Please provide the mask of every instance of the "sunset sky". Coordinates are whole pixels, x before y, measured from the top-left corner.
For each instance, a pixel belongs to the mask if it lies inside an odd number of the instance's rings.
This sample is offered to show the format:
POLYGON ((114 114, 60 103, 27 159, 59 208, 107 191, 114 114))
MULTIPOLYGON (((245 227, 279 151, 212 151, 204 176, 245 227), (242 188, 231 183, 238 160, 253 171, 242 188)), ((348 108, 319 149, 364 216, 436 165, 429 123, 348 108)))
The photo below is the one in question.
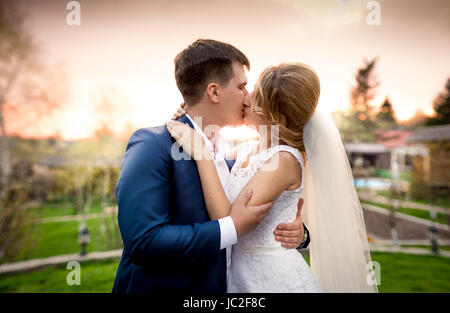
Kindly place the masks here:
MULTIPOLYGON (((365 19, 370 11, 366 8, 368 1, 350 0, 311 1, 307 0, 290 1, 286 0, 215 1, 81 0, 81 26, 69 26, 66 22, 68 0, 32 0, 27 6, 29 16, 28 23, 33 35, 40 43, 47 57, 54 62, 63 62, 68 75, 70 94, 63 108, 55 113, 54 124, 65 139, 89 137, 98 124, 96 107, 101 89, 114 88, 117 92, 114 97, 117 109, 107 118, 118 132, 131 122, 135 128, 161 124, 170 117, 182 99, 175 85, 173 60, 176 54, 197 38, 209 38, 231 43, 243 51, 250 59, 249 90, 253 89, 257 76, 266 66, 288 61, 299 61, 311 65, 319 75, 322 91, 319 104, 332 111, 348 109, 349 89, 353 83, 355 72, 365 58, 379 57, 376 73, 380 82, 378 97, 372 102, 378 106, 386 96, 390 98, 399 119, 409 119, 419 107, 427 114, 432 114, 432 101, 443 88, 450 73, 450 0, 392 0, 378 1, 381 9, 381 25, 369 26, 365 19)), ((43 134, 51 132, 50 128, 38 130, 43 134)))

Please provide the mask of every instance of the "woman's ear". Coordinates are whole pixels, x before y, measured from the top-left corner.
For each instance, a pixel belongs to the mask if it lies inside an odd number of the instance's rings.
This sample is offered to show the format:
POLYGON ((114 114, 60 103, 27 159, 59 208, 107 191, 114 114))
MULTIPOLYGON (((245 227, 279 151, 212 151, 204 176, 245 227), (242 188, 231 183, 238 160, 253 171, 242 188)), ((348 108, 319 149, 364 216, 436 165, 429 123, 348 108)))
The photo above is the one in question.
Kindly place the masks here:
POLYGON ((219 101, 220 92, 221 92, 218 84, 216 83, 211 83, 207 85, 206 91, 211 102, 216 103, 220 102, 219 101))

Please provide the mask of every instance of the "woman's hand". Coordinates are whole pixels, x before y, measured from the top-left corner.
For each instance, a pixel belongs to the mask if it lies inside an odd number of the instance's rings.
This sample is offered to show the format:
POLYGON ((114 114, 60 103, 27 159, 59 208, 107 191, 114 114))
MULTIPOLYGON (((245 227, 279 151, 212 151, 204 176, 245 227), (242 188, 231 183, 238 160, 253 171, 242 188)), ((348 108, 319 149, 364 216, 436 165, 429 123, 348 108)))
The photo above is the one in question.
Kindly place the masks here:
POLYGON ((177 108, 177 112, 175 112, 172 118, 172 120, 175 120, 182 116, 186 114, 185 108, 186 104, 186 102, 185 104, 184 102, 179 105, 181 106, 177 108))
POLYGON ((168 130, 171 135, 191 158, 195 160, 212 160, 211 154, 208 150, 201 135, 197 133, 194 129, 183 123, 175 121, 169 121, 165 123, 168 130))

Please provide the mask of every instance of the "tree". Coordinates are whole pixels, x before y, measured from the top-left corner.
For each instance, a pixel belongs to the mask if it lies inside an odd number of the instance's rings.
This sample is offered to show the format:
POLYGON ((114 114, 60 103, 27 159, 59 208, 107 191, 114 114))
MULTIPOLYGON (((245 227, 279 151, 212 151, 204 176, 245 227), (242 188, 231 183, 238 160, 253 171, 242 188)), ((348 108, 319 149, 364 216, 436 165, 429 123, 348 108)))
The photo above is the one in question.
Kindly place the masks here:
POLYGON ((450 78, 448 78, 446 83, 445 90, 438 95, 435 99, 433 103, 433 107, 435 112, 435 116, 427 119, 426 125, 437 125, 450 124, 450 78))
POLYGON ((397 127, 397 121, 396 123, 395 113, 392 105, 387 96, 386 98, 381 106, 379 111, 376 116, 376 118, 377 128, 387 130, 392 129, 397 127))
POLYGON ((373 133, 368 131, 364 126, 359 119, 358 120, 352 112, 334 111, 336 112, 332 112, 332 116, 336 125, 340 132, 343 142, 371 142, 375 140, 373 133))
POLYGON ((46 116, 58 106, 66 92, 65 78, 59 68, 47 66, 41 59, 38 47, 25 27, 25 13, 18 1, 0 1, 0 118, 1 148, 0 159, 1 163, 0 176, 0 211, 3 207, 1 204, 7 193, 12 168, 8 135, 8 131, 11 127, 7 122, 24 123, 14 125, 18 128, 41 121, 42 116, 46 116))
POLYGON ((417 109, 412 117, 408 120, 402 123, 402 125, 406 126, 407 129, 415 129, 419 127, 424 126, 427 119, 426 115, 424 113, 421 109, 417 109))
POLYGON ((364 65, 357 70, 355 78, 356 84, 350 89, 350 97, 351 109, 349 114, 344 114, 341 118, 340 130, 347 142, 365 142, 374 140, 373 131, 375 129, 374 122, 376 116, 372 113, 373 109, 370 103, 375 97, 376 88, 379 84, 374 74, 377 58, 372 59, 374 60, 368 61, 364 60, 364 65))
POLYGON ((11 124, 15 122, 28 123, 24 125, 15 125, 18 127, 36 123, 40 116, 47 115, 61 102, 61 95, 65 93, 65 81, 61 76, 60 71, 45 65, 40 56, 39 50, 25 26, 25 14, 22 8, 22 1, 0 1, 0 130, 1 134, 0 143, 0 260, 12 260, 33 237, 28 234, 36 219, 26 208, 29 200, 34 196, 33 185, 30 181, 30 167, 25 160, 11 156, 10 134, 11 124))
POLYGON ((355 117, 361 121, 364 126, 371 130, 373 129, 373 125, 374 117, 372 112, 373 110, 370 102, 374 99, 376 90, 379 84, 374 73, 375 65, 376 67, 377 58, 370 61, 364 60, 364 64, 363 67, 359 68, 355 77, 356 85, 352 87, 350 94, 350 99, 352 106, 352 110, 355 117))
POLYGON ((364 60, 364 65, 357 70, 355 78, 355 85, 351 87, 350 96, 351 109, 349 113, 339 112, 335 112, 334 117, 337 125, 345 142, 367 142, 374 141, 373 131, 374 129, 374 121, 376 116, 372 113, 373 109, 370 103, 375 96, 376 88, 379 84, 376 79, 374 72, 377 60, 375 57, 373 60, 369 61, 364 60))

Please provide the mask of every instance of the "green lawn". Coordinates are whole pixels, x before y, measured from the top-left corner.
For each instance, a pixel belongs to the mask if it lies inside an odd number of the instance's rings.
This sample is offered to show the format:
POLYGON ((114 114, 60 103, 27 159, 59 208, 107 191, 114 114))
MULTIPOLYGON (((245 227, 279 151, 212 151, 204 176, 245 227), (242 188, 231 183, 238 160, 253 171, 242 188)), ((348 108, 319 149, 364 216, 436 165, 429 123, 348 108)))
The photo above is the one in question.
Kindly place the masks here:
MULTIPOLYGON (((36 225, 32 232, 33 244, 19 255, 17 260, 22 260, 36 258, 41 258, 50 257, 55 255, 76 253, 80 252, 80 246, 77 241, 79 221, 68 221, 66 222, 55 222, 36 225)), ((121 245, 112 245, 108 248, 107 241, 107 236, 106 231, 102 234, 102 229, 103 218, 87 219, 87 226, 90 232, 91 241, 87 248, 87 252, 98 251, 103 251, 113 249, 121 248, 121 245)), ((109 226, 110 234, 109 238, 112 244, 114 243, 113 227, 115 223, 112 217, 107 217, 107 222, 109 226)), ((120 233, 117 230, 117 235, 121 243, 120 233)))
MULTIPOLYGON (((390 179, 392 178, 391 175, 390 170, 380 169, 375 169, 374 177, 382 178, 386 179, 390 179)), ((400 180, 411 182, 411 172, 409 171, 404 171, 400 173, 400 180)))
MULTIPOLYGON (((443 224, 448 224, 448 215, 437 212, 437 218, 435 219, 430 217, 429 212, 429 211, 419 209, 403 207, 400 207, 399 209, 395 211, 401 213, 417 217, 435 222, 437 222, 443 224)), ((363 200, 361 198, 361 203, 364 203, 373 205, 388 209, 391 207, 389 205, 363 200)))
MULTIPOLYGON (((27 238, 26 243, 19 255, 13 259, 9 259, 8 262, 20 261, 28 259, 49 257, 57 255, 66 254, 78 253, 81 249, 78 243, 78 229, 80 221, 73 221, 42 223, 38 223, 33 226, 30 233, 27 238)), ((97 251, 102 251, 120 248, 122 247, 120 235, 117 224, 117 218, 109 216, 106 219, 107 230, 103 223, 103 218, 87 219, 87 226, 90 232, 91 243, 86 247, 88 252, 97 251), (116 227, 116 233, 113 232, 116 227)), ((52 201, 47 201, 41 207, 28 209, 31 218, 44 218, 66 216, 74 216, 75 213, 71 199, 66 198, 63 198, 52 201)), ((102 211, 100 199, 94 199, 88 213, 101 213, 102 211)), ((117 205, 111 202, 106 205, 110 206, 117 205)), ((0 258, 0 264, 5 261, 0 258)))
MULTIPOLYGON (((67 201, 61 202, 54 201, 52 202, 48 202, 44 203, 41 207, 29 209, 29 212, 43 218, 61 216, 75 215, 75 210, 72 202, 67 201)), ((101 200, 94 200, 90 208, 88 213, 99 213, 102 211, 101 206, 101 200)), ((116 206, 117 204, 112 202, 108 202, 107 206, 116 206)))
POLYGON ((372 253, 372 260, 380 263, 381 271, 381 284, 379 287, 379 292, 450 292, 450 259, 444 257, 434 256, 411 255, 400 253, 396 254, 382 253, 372 253))
MULTIPOLYGON (((383 253, 372 253, 372 260, 380 263, 381 271, 381 284, 379 288, 379 292, 450 292, 450 259, 438 256, 421 256, 398 253, 399 254, 383 253)), ((64 266, 39 270, 34 272, 0 276, 0 292, 111 292, 119 260, 110 260, 109 261, 81 263, 81 286, 69 286, 66 282, 66 277, 69 272, 64 266)), ((305 259, 309 262, 307 255, 305 259)))
MULTIPOLYGON (((401 247, 410 248, 420 248, 422 249, 431 250, 431 246, 429 245, 401 245, 401 247)), ((438 247, 439 250, 446 251, 450 251, 450 246, 442 246, 442 245, 438 247)))
POLYGON ((81 263, 80 270, 81 277, 79 286, 75 285, 69 286, 66 281, 66 277, 71 270, 67 270, 65 265, 54 268, 48 268, 28 273, 17 274, 0 276, 0 292, 90 292, 111 292, 116 272, 119 264, 119 260, 108 260, 104 261, 88 262, 81 263))
MULTIPOLYGON (((447 208, 450 208, 450 197, 438 197, 434 199, 433 200, 435 205, 447 208)), ((391 198, 391 196, 390 191, 386 190, 381 190, 376 192, 378 195, 386 197, 391 198)), ((429 204, 429 200, 417 199, 411 199, 407 201, 409 201, 414 202, 421 204, 429 204)), ((404 196, 400 199, 406 201, 406 197, 405 198, 404 196)))
MULTIPOLYGON (((381 276, 380 274, 381 283, 378 287, 379 293, 419 292, 423 293, 440 292, 450 292, 450 258, 438 256, 429 256, 415 255, 400 253, 393 253, 371 252, 372 261, 380 263, 381 276)), ((303 256, 309 265, 309 256, 303 256)))

